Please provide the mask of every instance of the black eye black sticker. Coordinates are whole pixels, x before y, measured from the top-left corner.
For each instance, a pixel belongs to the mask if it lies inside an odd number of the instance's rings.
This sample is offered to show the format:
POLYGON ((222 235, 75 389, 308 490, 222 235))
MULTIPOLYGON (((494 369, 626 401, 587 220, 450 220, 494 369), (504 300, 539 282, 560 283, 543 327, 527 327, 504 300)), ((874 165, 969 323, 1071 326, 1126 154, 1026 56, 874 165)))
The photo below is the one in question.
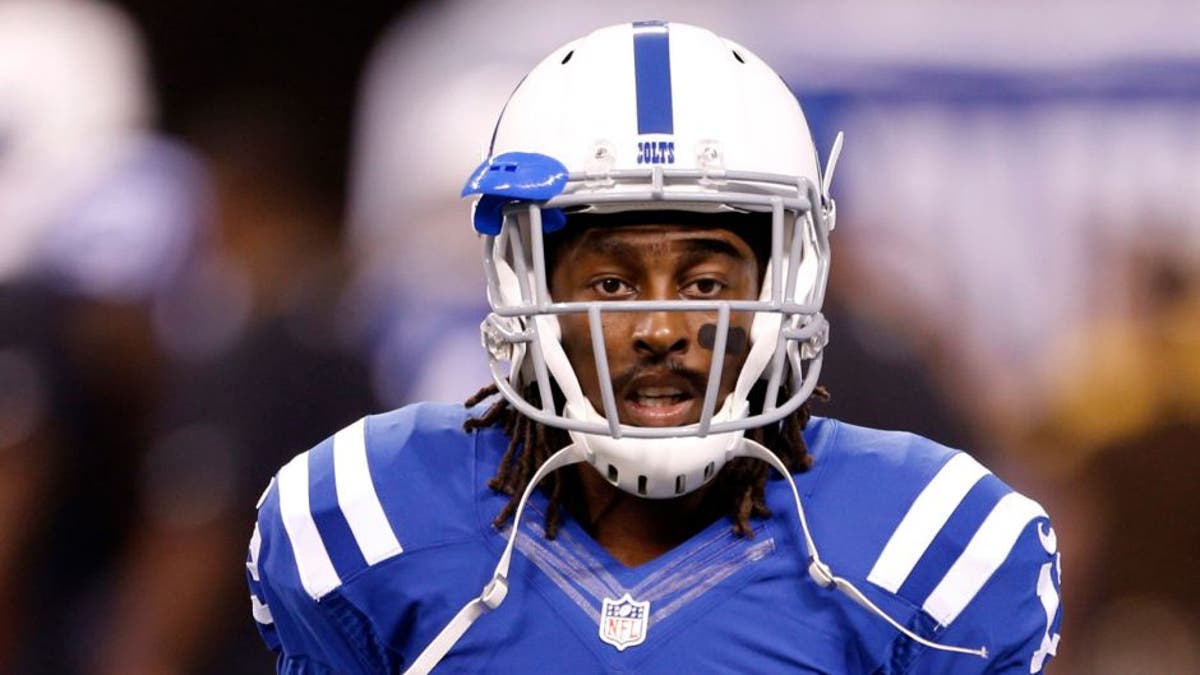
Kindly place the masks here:
MULTIPOLYGON (((726 344, 726 356, 742 355, 748 349, 748 335, 745 329, 735 326, 729 328, 726 344)), ((703 348, 711 351, 715 348, 716 324, 709 323, 701 326, 698 335, 698 344, 703 348)))

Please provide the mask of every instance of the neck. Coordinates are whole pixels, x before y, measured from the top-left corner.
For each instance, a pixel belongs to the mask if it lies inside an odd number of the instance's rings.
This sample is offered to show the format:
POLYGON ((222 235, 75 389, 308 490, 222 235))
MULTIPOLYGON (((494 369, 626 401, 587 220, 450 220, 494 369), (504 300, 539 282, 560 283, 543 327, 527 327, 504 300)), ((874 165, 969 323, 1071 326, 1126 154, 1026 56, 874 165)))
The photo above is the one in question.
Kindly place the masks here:
POLYGON ((608 483, 591 466, 579 465, 574 468, 581 489, 575 492, 577 498, 567 505, 572 514, 588 533, 618 561, 630 567, 646 563, 676 547, 712 523, 720 515, 710 498, 711 484, 679 498, 658 500, 638 497, 622 491, 608 483))

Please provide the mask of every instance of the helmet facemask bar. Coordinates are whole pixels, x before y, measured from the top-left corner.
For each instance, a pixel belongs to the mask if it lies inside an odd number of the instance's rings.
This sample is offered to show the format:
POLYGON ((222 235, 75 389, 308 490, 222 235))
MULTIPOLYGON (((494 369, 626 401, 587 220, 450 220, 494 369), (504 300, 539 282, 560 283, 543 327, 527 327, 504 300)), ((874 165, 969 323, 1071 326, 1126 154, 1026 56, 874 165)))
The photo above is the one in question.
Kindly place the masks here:
POLYGON ((726 172, 717 179, 694 170, 672 170, 657 166, 649 169, 612 171, 599 187, 594 176, 571 173, 565 192, 541 205, 516 202, 505 208, 500 234, 485 236, 484 254, 492 312, 482 326, 493 378, 502 393, 521 413, 540 423, 578 433, 623 438, 686 438, 738 432, 778 422, 804 404, 815 386, 828 327, 820 313, 829 266, 828 222, 818 188, 809 179, 747 172, 726 172), (633 206, 640 210, 768 211, 772 213, 770 264, 757 300, 695 300, 554 302, 549 293, 541 209, 593 209, 602 213, 610 206, 633 206), (710 312, 716 313, 713 354, 724 354, 732 312, 754 312, 750 351, 734 390, 720 406, 717 400, 725 358, 713 357, 699 422, 673 427, 641 427, 619 423, 602 326, 603 312, 710 312), (603 406, 602 415, 591 407, 560 344, 559 314, 586 314, 603 406), (761 376, 767 380, 763 409, 751 414, 744 399, 761 376), (524 397, 524 384, 536 381, 541 402, 538 407, 524 397), (555 409, 551 376, 568 401, 563 411, 555 409), (791 377, 792 391, 786 402, 778 400, 785 374, 791 377), (580 414, 578 408, 586 404, 591 414, 580 414))

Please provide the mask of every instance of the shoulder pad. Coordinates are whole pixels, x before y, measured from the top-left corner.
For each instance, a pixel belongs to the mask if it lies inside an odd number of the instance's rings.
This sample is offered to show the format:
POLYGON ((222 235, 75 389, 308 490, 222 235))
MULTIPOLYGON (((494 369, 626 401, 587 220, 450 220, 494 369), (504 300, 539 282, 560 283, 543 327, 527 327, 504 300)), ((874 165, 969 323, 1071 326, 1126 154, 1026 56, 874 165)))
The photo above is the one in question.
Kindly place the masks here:
POLYGON ((363 419, 338 432, 333 438, 296 457, 281 469, 277 478, 279 515, 292 549, 302 585, 312 598, 318 599, 341 584, 341 580, 362 569, 400 553, 403 549, 385 514, 371 476, 366 449, 366 420, 363 419))
POLYGON ((956 453, 922 487, 895 522, 895 526, 868 573, 868 581, 920 607, 942 627, 951 624, 1009 557, 1022 533, 1033 520, 1047 518, 1047 514, 1038 503, 1014 491, 966 453, 956 453))
POLYGON ((419 405, 359 420, 286 464, 277 474, 275 508, 302 586, 311 599, 320 599, 357 573, 439 537, 460 535, 471 523, 462 515, 470 513, 473 497, 470 489, 472 443, 460 428, 466 412, 462 406, 419 405))
POLYGON ((955 620, 1008 558, 1031 522, 1048 516, 1038 503, 1016 492, 968 454, 947 448, 917 435, 868 429, 826 419, 813 436, 814 476, 804 478, 813 494, 814 537, 835 566, 917 606, 943 627, 955 620), (854 523, 853 536, 847 535, 847 523, 854 523))

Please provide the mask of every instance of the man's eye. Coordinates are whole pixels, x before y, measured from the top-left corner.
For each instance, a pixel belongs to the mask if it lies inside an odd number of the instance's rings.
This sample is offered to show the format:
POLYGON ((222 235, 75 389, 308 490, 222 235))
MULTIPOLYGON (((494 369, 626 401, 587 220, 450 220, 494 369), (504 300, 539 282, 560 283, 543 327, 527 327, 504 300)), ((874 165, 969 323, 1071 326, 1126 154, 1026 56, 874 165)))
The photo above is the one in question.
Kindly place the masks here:
POLYGON ((709 297, 714 296, 722 292, 726 287, 724 283, 712 278, 703 278, 691 282, 685 289, 685 294, 694 296, 705 297, 709 297))
POLYGON ((627 294, 632 290, 630 286, 620 279, 612 277, 608 277, 597 281, 594 286, 601 295, 610 296, 615 296, 627 294))

